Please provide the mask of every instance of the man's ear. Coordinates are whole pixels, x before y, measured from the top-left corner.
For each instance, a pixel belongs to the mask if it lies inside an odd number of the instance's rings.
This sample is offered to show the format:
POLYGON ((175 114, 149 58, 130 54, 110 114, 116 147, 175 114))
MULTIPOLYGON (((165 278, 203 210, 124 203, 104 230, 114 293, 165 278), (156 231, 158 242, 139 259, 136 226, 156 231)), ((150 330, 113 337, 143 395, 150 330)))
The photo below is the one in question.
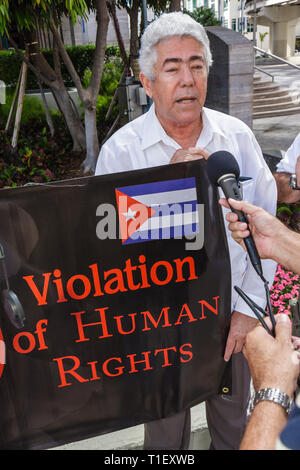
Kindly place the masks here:
POLYGON ((151 98, 153 97, 152 88, 152 81, 141 72, 140 71, 139 77, 143 87, 147 95, 151 98))

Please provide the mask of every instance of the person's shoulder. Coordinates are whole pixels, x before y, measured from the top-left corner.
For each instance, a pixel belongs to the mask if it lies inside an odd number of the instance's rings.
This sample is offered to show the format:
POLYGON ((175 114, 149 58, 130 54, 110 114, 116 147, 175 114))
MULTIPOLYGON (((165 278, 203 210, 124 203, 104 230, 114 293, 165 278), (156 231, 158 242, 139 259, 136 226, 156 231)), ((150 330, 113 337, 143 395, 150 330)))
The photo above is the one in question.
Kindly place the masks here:
POLYGON ((134 140, 141 139, 143 134, 143 126, 145 118, 145 115, 142 115, 132 121, 131 121, 124 125, 119 129, 107 140, 103 146, 107 148, 116 146, 120 147, 127 146, 133 142, 134 140))
POLYGON ((300 133, 298 133, 298 134, 294 140, 291 146, 291 147, 295 148, 295 150, 299 152, 300 155, 300 133))
POLYGON ((208 108, 205 108, 205 112, 210 122, 212 122, 213 126, 225 134, 241 134, 252 135, 252 131, 245 122, 238 118, 219 111, 208 108))

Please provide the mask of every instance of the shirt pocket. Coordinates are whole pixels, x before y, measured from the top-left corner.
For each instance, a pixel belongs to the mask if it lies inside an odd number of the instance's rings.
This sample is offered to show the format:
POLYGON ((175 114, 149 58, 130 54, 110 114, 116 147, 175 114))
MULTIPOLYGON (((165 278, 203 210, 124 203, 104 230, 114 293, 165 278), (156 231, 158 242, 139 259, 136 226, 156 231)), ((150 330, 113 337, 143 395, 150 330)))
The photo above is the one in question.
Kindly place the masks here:
POLYGON ((250 203, 254 200, 255 184, 254 180, 252 178, 248 177, 240 177, 239 180, 239 184, 241 192, 242 198, 243 200, 248 202, 250 203))

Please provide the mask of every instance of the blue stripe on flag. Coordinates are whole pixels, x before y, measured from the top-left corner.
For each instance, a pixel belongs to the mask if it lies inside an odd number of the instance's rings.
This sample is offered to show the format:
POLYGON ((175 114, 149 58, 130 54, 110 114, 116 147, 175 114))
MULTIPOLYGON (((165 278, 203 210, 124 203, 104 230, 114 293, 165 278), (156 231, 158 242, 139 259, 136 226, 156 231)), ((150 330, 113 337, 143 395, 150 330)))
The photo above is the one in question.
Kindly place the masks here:
POLYGON ((197 234, 199 231, 199 227, 198 223, 189 224, 189 225, 161 228, 152 230, 140 231, 134 232, 131 237, 126 240, 122 245, 141 242, 158 240, 173 239, 176 237, 181 237, 185 235, 197 234))
POLYGON ((190 177, 190 178, 162 181, 137 185, 115 188, 119 191, 124 193, 133 198, 138 195, 158 193, 161 192, 174 191, 178 190, 195 188, 196 186, 195 177, 190 177))
POLYGON ((197 200, 192 200, 194 201, 182 202, 178 202, 171 204, 167 204, 153 205, 149 206, 156 212, 151 216, 153 217, 157 217, 174 213, 178 213, 182 214, 190 212, 195 212, 197 209, 197 200))

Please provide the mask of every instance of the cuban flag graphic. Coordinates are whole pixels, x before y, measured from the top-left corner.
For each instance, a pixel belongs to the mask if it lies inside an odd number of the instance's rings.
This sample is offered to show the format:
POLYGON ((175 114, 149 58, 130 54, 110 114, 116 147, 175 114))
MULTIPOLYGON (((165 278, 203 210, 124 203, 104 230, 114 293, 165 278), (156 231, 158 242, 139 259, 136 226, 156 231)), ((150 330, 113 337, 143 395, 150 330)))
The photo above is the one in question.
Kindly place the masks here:
POLYGON ((122 244, 136 243, 161 239, 180 238, 186 235, 191 235, 199 232, 199 221, 197 203, 196 182, 194 177, 178 179, 115 188, 118 211, 122 244))

